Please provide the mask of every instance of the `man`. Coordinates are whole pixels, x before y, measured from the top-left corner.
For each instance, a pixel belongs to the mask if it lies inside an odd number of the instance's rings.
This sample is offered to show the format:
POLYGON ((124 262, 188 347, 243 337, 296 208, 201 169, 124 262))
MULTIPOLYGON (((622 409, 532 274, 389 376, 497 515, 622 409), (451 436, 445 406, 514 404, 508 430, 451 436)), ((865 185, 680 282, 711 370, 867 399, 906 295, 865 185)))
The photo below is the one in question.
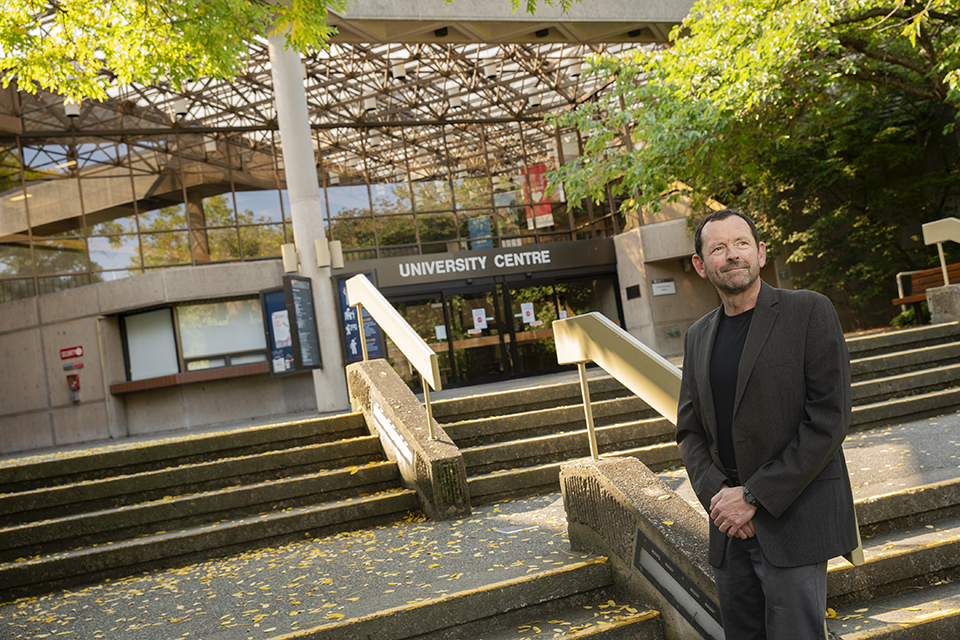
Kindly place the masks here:
POLYGON ((848 353, 836 313, 827 297, 813 292, 774 289, 758 278, 767 256, 754 222, 740 211, 722 210, 707 215, 696 229, 693 263, 698 274, 715 285, 723 304, 691 326, 686 335, 676 437, 693 489, 710 515, 709 561, 715 570, 724 633, 728 640, 760 638, 800 640, 826 638, 826 560, 852 551, 859 543, 850 485, 841 446, 850 422, 851 398, 848 353))

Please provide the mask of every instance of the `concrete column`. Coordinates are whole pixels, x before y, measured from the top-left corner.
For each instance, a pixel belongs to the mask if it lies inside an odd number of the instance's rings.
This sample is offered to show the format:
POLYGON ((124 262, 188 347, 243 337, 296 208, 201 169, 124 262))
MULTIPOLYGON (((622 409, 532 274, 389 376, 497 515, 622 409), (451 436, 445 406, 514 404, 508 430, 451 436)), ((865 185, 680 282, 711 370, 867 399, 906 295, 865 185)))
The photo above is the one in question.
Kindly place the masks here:
POLYGON ((190 230, 190 246, 193 257, 196 262, 207 262, 211 260, 205 217, 201 195, 188 192, 186 206, 187 217, 190 230))
POLYGON ((314 385, 319 413, 350 409, 343 362, 338 337, 340 332, 336 314, 337 305, 330 267, 317 267, 314 240, 325 236, 320 195, 303 81, 300 55, 296 51, 285 49, 284 34, 275 32, 269 35, 269 50, 287 187, 289 196, 295 241, 300 261, 300 275, 311 278, 319 333, 323 369, 314 372, 314 385))

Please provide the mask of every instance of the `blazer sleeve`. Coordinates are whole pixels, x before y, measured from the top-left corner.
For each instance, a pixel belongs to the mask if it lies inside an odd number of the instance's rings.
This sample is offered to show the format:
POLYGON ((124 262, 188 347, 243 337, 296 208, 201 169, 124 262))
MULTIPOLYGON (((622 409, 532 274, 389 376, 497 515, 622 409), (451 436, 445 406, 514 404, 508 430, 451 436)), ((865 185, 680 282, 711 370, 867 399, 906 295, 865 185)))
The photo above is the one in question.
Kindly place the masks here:
POLYGON ((760 466, 745 483, 765 508, 775 517, 782 515, 806 488, 836 457, 849 428, 851 413, 851 396, 849 358, 838 317, 832 305, 826 297, 817 294, 802 334, 804 355, 802 372, 805 397, 793 437, 779 454, 760 466))
POLYGON ((697 362, 696 352, 696 340, 690 338, 695 329, 690 329, 685 337, 684 359, 677 417, 676 438, 681 455, 694 491, 703 506, 709 510, 710 501, 728 478, 715 463, 710 450, 715 447, 702 418, 701 404, 696 382, 696 368, 704 365, 697 362))

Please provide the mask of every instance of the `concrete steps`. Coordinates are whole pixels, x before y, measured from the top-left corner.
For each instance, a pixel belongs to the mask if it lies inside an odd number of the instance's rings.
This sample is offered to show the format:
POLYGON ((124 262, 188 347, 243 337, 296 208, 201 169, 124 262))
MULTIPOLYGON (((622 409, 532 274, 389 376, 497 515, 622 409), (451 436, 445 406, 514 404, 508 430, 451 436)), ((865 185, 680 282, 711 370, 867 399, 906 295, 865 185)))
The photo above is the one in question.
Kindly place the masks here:
POLYGON ((960 635, 960 488, 960 478, 950 481, 920 486, 859 501, 857 506, 866 563, 861 567, 853 567, 840 559, 832 561, 828 570, 828 604, 831 610, 828 627, 843 638, 899 638, 938 639, 960 635))
POLYGON ((329 418, 178 438, 137 446, 121 446, 66 455, 35 456, 0 469, 0 596, 23 595, 41 589, 112 576, 121 576, 150 567, 171 566, 191 558, 203 558, 247 547, 353 529, 398 519, 420 506, 415 492, 403 489, 397 464, 385 460, 377 438, 369 436, 359 413, 329 418))
MULTIPOLYGON (((389 608, 365 616, 301 630, 284 637, 315 640, 403 640, 414 637, 418 640, 452 640, 466 638, 493 640, 524 638, 552 638, 561 633, 566 638, 661 640, 663 635, 658 612, 629 604, 617 598, 610 567, 605 558, 592 558, 557 568, 532 572, 524 577, 492 582, 481 588, 447 594, 441 597, 389 608)), ((232 635, 222 634, 224 640, 232 635)))
MULTIPOLYGON (((514 495, 556 490, 555 477, 561 463, 590 455, 579 383, 570 382, 434 402, 434 415, 464 454, 473 503, 480 504, 514 495)), ((960 407, 960 322, 901 330, 877 332, 849 338, 854 404, 851 431, 861 431, 903 420, 932 415, 960 407)), ((608 376, 594 376, 589 383, 601 455, 637 455, 654 470, 680 464, 679 453, 673 443, 674 429, 643 402, 608 376)))

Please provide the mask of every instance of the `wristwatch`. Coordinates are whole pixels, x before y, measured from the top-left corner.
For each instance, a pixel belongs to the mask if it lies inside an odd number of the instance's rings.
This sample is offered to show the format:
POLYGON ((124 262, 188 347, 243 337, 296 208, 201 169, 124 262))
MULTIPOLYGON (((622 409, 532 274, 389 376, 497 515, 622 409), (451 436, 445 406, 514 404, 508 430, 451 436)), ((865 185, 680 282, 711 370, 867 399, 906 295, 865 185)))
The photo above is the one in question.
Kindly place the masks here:
POLYGON ((749 490, 745 485, 743 488, 743 498, 746 503, 758 508, 761 506, 758 500, 749 490))

